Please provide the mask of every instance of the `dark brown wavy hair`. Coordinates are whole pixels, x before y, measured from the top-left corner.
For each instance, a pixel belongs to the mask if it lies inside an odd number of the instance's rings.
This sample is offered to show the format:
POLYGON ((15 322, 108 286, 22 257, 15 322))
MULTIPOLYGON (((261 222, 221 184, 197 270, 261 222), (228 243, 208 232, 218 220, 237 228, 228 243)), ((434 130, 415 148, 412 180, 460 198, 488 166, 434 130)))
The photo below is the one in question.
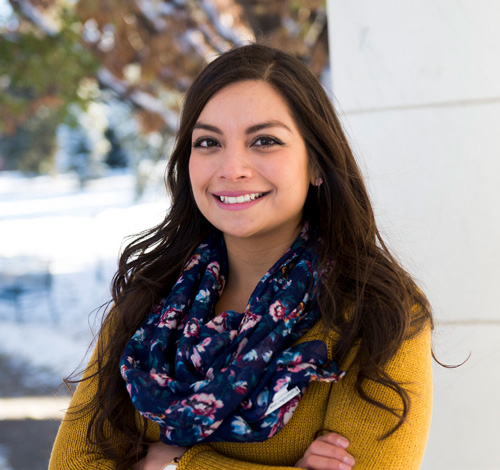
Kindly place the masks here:
POLYGON ((257 80, 267 82, 284 98, 305 142, 312 166, 324 182, 319 188, 311 185, 303 213, 311 225, 318 228, 323 242, 319 260, 324 264, 333 259, 335 263, 323 280, 323 290, 319 300, 325 326, 337 330, 340 338, 334 348, 334 359, 341 363, 359 339, 359 346, 355 359, 358 372, 355 389, 363 399, 397 416, 399 420, 392 433, 404 422, 409 410, 410 398, 403 385, 395 382, 383 369, 407 338, 433 322, 430 307, 424 295, 390 252, 381 237, 376 225, 373 211, 362 176, 330 100, 317 79, 300 61, 276 49, 254 44, 237 48, 223 54, 204 69, 194 82, 186 96, 175 148, 168 163, 167 184, 171 197, 171 206, 163 222, 157 226, 138 235, 124 248, 112 286, 112 307, 102 326, 104 341, 98 341, 95 379, 98 383, 97 395, 84 407, 91 416, 87 437, 97 445, 106 456, 116 461, 118 469, 125 469, 139 459, 145 450, 145 430, 148 422, 143 419, 143 426, 136 426, 135 413, 119 370, 119 362, 125 346, 155 302, 170 291, 190 253, 214 227, 202 216, 193 199, 188 170, 192 129, 205 105, 218 92, 230 84, 247 80, 257 80), (397 392, 401 400, 401 407, 392 409, 370 397, 365 391, 365 384, 374 381, 397 392), (121 451, 113 448, 110 430, 125 444, 121 451))

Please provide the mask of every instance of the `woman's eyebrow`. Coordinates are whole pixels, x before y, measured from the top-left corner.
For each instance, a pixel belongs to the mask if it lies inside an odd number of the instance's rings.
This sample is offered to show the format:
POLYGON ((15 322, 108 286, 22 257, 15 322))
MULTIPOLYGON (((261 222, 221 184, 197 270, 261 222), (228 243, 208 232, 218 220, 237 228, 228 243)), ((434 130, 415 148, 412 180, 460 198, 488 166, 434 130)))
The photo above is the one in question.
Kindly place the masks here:
MULTIPOLYGON (((290 132, 292 132, 288 126, 282 122, 277 120, 272 120, 265 122, 256 124, 251 126, 246 129, 246 134, 251 134, 267 128, 276 127, 280 127, 285 129, 290 132)), ((207 124, 201 122, 197 122, 193 127, 193 130, 197 129, 201 129, 213 132, 222 135, 223 133, 221 129, 213 125, 207 124)))
POLYGON ((193 130, 198 129, 202 129, 210 131, 221 135, 223 134, 221 130, 218 127, 207 124, 201 123, 202 122, 198 122, 193 126, 193 130))
POLYGON ((261 123, 251 126, 246 130, 246 134, 251 134, 267 128, 274 127, 280 127, 285 129, 290 132, 292 132, 288 126, 282 122, 277 120, 272 120, 267 122, 261 123))

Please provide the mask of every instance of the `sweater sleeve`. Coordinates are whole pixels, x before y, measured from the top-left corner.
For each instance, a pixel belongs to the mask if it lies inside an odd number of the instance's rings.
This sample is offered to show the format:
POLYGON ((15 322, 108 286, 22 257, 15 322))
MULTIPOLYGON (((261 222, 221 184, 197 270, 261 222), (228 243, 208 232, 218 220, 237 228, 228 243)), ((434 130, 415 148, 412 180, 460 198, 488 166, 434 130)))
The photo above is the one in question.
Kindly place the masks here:
MULTIPOLYGON (((430 427, 432 407, 432 381, 430 331, 430 326, 412 338, 405 341, 398 352, 385 369, 389 375, 409 392, 411 402, 407 419, 393 434, 385 439, 380 438, 394 427, 399 420, 388 412, 365 401, 353 390, 357 371, 351 370, 338 385, 338 390, 333 389, 329 401, 324 428, 339 433, 351 442, 348 452, 352 454, 356 460, 355 470, 378 470, 382 469, 401 470, 419 470, 422 461, 430 427)), ((402 409, 401 398, 390 388, 371 382, 366 385, 365 389, 369 396, 395 409, 402 409)))
POLYGON ((286 466, 280 466, 259 464, 254 462, 249 462, 224 455, 220 453, 208 444, 202 444, 193 447, 187 451, 181 459, 177 470, 218 470, 222 469, 229 470, 297 470, 296 467, 286 466))
POLYGON ((104 457, 97 447, 91 445, 87 439, 87 430, 90 418, 89 413, 79 412, 80 408, 90 401, 97 391, 97 384, 95 378, 89 378, 95 371, 93 365, 97 356, 97 348, 96 346, 83 377, 83 380, 79 383, 70 403, 69 408, 61 424, 53 447, 49 464, 49 470, 112 470, 116 468, 114 463, 104 457))

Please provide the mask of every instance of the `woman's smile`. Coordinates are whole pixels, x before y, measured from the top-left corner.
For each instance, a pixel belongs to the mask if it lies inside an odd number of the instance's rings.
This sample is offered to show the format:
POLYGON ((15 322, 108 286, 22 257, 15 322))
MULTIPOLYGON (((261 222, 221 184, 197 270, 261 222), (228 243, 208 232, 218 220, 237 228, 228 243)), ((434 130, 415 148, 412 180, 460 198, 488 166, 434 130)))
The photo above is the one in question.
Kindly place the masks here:
POLYGON ((268 193, 260 192, 252 192, 230 191, 213 194, 219 207, 224 210, 237 211, 247 209, 257 204, 268 193))
POLYGON ((265 193, 247 193, 243 195, 234 196, 224 195, 217 196, 220 200, 222 202, 226 204, 239 204, 253 201, 262 197, 265 193))

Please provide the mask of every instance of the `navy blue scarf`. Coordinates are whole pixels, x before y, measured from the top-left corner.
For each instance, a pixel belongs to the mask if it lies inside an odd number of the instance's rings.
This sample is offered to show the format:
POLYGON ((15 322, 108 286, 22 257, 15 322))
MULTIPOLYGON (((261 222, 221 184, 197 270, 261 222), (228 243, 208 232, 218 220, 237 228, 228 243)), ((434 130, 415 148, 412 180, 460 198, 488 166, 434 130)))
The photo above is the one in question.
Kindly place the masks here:
POLYGON ((272 437, 288 422, 311 381, 335 382, 343 376, 336 364, 328 360, 326 344, 322 341, 316 340, 295 344, 297 340, 321 318, 315 295, 318 289, 319 275, 316 269, 317 256, 310 246, 307 225, 291 247, 258 283, 244 312, 226 311, 214 317, 214 308, 223 290, 227 271, 227 256, 222 235, 215 233, 196 249, 167 298, 155 307, 128 343, 121 360, 121 372, 135 408, 145 417, 159 424, 162 443, 189 446, 202 442, 226 441, 231 442, 259 442, 272 437))

